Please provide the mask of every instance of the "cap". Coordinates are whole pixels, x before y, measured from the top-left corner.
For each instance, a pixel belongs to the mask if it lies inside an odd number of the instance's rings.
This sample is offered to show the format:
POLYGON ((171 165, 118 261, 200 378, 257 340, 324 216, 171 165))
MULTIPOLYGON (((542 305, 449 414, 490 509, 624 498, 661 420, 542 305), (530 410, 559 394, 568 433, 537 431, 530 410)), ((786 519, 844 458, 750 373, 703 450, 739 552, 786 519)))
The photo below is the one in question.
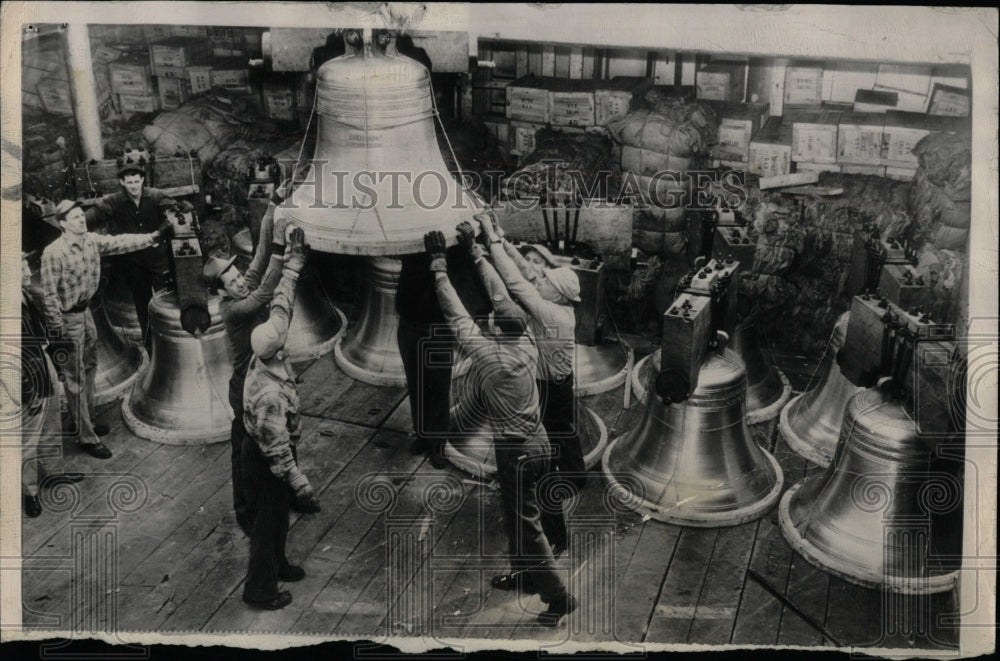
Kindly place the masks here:
POLYGON ((580 286, 578 277, 574 271, 566 266, 553 269, 546 269, 545 273, 546 277, 555 289, 564 297, 568 300, 574 302, 580 302, 580 286))
POLYGON ((54 209, 49 222, 57 227, 59 222, 74 208, 81 206, 79 202, 74 200, 64 199, 57 204, 54 209))
POLYGON ((530 251, 534 251, 541 255, 548 265, 550 267, 555 267, 555 262, 554 257, 547 247, 540 244, 528 244, 522 248, 522 253, 526 253, 530 251))
POLYGON ((287 332, 279 329, 276 324, 269 319, 255 327, 251 334, 251 347, 255 355, 262 359, 266 360, 274 356, 277 352, 283 348, 287 339, 287 332))
POLYGON ((213 256, 208 259, 203 269, 202 276, 202 280, 205 286, 215 293, 220 285, 219 281, 223 273, 231 267, 238 256, 234 255, 228 258, 224 258, 213 256))
POLYGON ((146 178, 146 171, 145 164, 140 162, 127 162, 120 165, 117 172, 118 179, 122 179, 129 174, 139 174, 146 178))

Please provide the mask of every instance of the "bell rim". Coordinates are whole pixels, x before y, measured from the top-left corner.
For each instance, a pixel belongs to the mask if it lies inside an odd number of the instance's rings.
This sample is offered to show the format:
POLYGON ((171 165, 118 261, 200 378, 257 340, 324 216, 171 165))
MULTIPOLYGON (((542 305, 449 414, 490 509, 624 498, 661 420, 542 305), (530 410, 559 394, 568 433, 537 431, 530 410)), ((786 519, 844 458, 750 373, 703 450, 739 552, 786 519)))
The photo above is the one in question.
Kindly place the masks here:
POLYGON ((873 573, 852 573, 849 569, 857 566, 823 551, 802 536, 792 521, 790 511, 791 500, 798 491, 808 480, 821 476, 817 475, 804 479, 789 489, 783 496, 778 506, 779 523, 783 536, 792 549, 811 564, 824 572, 853 584, 872 589, 888 590, 898 594, 915 595, 935 594, 955 589, 960 571, 956 570, 942 574, 924 577, 891 577, 887 581, 885 576, 873 573))
POLYGON ((734 510, 723 512, 705 512, 689 516, 681 516, 673 515, 645 499, 636 496, 630 492, 615 479, 610 469, 610 458, 614 448, 627 434, 622 434, 609 443, 604 453, 601 464, 602 472, 610 487, 624 491, 632 501, 640 502, 634 511, 661 522, 684 527, 711 528, 732 527, 745 524, 763 517, 777 502, 784 486, 784 474, 777 460, 767 449, 757 446, 774 472, 775 481, 768 493, 758 500, 734 510))
MULTIPOLYGON (((575 380, 574 389, 576 396, 587 396, 599 394, 612 390, 625 383, 628 376, 628 368, 633 352, 631 346, 626 342, 613 338, 609 338, 597 346, 606 346, 615 345, 621 349, 621 357, 625 359, 621 368, 616 372, 601 379, 581 384, 580 380, 576 372, 576 364, 574 364, 574 376, 575 380)), ((587 349, 592 347, 576 343, 577 352, 582 348, 587 349)))
POLYGON ((801 457, 820 467, 825 468, 832 462, 834 454, 832 450, 828 455, 821 447, 810 444, 793 429, 789 420, 789 416, 796 403, 800 403, 805 392, 792 397, 781 410, 779 417, 779 431, 788 446, 801 457))
POLYGON ((760 408, 746 411, 746 422, 750 425, 758 424, 769 421, 778 415, 782 409, 788 402, 792 394, 792 390, 790 382, 782 370, 775 367, 773 368, 782 384, 782 388, 781 393, 776 400, 760 408))
POLYGON ((138 381, 133 384, 133 388, 126 393, 122 401, 121 412, 125 424, 133 434, 142 439, 167 445, 188 446, 206 445, 223 442, 230 439, 231 431, 232 412, 230 408, 230 420, 224 426, 220 425, 217 429, 201 432, 185 429, 169 429, 158 427, 139 419, 131 409, 132 395, 138 385, 138 381))
POLYGON ((105 389, 96 391, 94 395, 94 405, 99 407, 118 400, 124 397, 131 389, 134 384, 150 365, 149 356, 143 347, 128 342, 127 347, 130 352, 137 352, 138 358, 138 365, 135 370, 130 376, 119 383, 105 389))

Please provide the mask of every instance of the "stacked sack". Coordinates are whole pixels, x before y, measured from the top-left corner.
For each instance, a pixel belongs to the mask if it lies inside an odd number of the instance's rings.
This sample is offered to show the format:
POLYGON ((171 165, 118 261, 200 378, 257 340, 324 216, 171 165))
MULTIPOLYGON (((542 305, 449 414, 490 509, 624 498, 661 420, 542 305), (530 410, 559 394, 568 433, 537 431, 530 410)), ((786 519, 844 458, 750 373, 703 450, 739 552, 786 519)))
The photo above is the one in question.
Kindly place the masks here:
POLYGON ((608 197, 608 180, 617 178, 618 167, 613 156, 613 144, 606 136, 589 133, 565 133, 546 127, 535 134, 535 150, 525 157, 523 166, 508 181, 507 194, 513 196, 538 196, 550 191, 568 191, 583 188, 578 193, 601 198, 608 197))
POLYGON ((966 251, 968 241, 968 233, 971 217, 971 144, 968 134, 931 133, 919 141, 912 150, 919 160, 920 165, 914 177, 910 191, 909 203, 915 222, 913 237, 916 245, 936 249, 966 251))
POLYGON ((875 176, 832 173, 823 173, 818 185, 844 188, 844 193, 838 196, 803 198, 798 202, 778 193, 750 188, 745 214, 751 222, 748 232, 756 245, 755 263, 742 276, 738 286, 741 295, 755 299, 766 314, 762 315, 762 328, 776 343, 814 355, 821 353, 837 317, 851 305, 846 288, 855 230, 877 229, 882 236, 902 236, 912 222, 906 208, 907 184, 875 176))
POLYGON ((718 141, 718 120, 714 111, 706 104, 678 99, 666 99, 658 97, 643 99, 645 107, 634 111, 610 123, 608 129, 613 139, 621 145, 622 192, 635 193, 639 199, 633 221, 633 246, 648 254, 684 254, 687 236, 686 208, 691 199, 692 189, 688 171, 705 167, 710 147, 718 141))

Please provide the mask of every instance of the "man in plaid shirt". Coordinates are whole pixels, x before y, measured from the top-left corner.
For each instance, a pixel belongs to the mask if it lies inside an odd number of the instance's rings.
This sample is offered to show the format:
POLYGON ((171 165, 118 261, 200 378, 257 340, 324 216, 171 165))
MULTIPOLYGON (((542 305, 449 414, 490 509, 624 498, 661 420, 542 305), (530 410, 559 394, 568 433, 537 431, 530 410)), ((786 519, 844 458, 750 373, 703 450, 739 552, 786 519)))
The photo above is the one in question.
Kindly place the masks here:
POLYGON ((246 434, 241 450, 241 477, 251 525, 249 558, 243 600, 255 608, 275 610, 286 607, 293 599, 288 591, 278 591, 278 581, 289 582, 301 580, 305 575, 303 568, 289 564, 285 552, 289 512, 293 497, 298 511, 305 513, 320 512, 320 506, 309 480, 299 468, 294 451, 294 437, 299 425, 299 402, 294 375, 284 349, 293 308, 296 283, 308 249, 301 229, 293 229, 288 239, 289 255, 271 301, 268 320, 254 328, 250 339, 253 355, 246 378, 243 397, 243 412, 246 434))
POLYGON ((170 238, 173 234, 173 226, 166 221, 153 233, 106 236, 88 232, 85 213, 76 201, 64 200, 56 206, 54 217, 63 235, 47 246, 43 252, 40 271, 44 302, 44 314, 48 335, 59 339, 53 342, 53 352, 59 359, 54 361, 64 378, 64 386, 70 413, 79 434, 78 442, 85 451, 98 459, 108 459, 112 454, 98 439, 92 420, 96 370, 96 328, 88 304, 97 291, 100 279, 102 255, 115 255, 145 249, 170 238))

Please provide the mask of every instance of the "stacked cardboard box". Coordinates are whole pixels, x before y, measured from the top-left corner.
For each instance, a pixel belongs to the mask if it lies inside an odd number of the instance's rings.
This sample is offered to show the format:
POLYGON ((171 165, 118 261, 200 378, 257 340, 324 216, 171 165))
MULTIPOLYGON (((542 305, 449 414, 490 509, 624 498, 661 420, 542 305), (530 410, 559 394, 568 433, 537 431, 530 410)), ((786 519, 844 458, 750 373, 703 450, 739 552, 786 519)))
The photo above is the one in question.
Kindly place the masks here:
POLYGON ((712 157, 720 161, 747 164, 750 159, 750 144, 753 136, 757 134, 769 118, 769 103, 712 103, 719 119, 718 142, 711 150, 712 157))
POLYGON ((157 81, 157 86, 161 110, 173 110, 178 108, 185 103, 191 94, 190 81, 185 78, 168 78, 160 77, 157 81))
POLYGON ((838 126, 841 112, 825 109, 807 110, 787 109, 784 115, 784 122, 792 122, 792 161, 798 163, 808 163, 833 165, 837 160, 837 146, 838 126))
POLYGON ((186 77, 185 67, 208 64, 211 53, 208 40, 203 38, 173 36, 151 43, 149 52, 151 69, 154 76, 162 76, 182 78, 186 77))
MULTIPOLYGON (((882 165, 882 152, 886 115, 882 113, 849 112, 841 115, 838 127, 837 148, 837 162, 844 165, 873 167, 882 165)), ((848 168, 842 170, 848 173, 848 168)))
POLYGON ((791 106, 819 106, 823 99, 823 92, 824 70, 822 66, 788 66, 785 71, 784 92, 784 103, 791 106))
POLYGON ((530 75, 512 82, 506 86, 506 116, 511 120, 544 124, 549 123, 549 91, 552 79, 530 75))
POLYGON ((297 121, 296 102, 296 91, 294 83, 282 82, 269 82, 264 85, 262 91, 265 116, 271 119, 286 121, 297 121))
POLYGON ((747 62, 719 60, 711 62, 696 72, 696 93, 698 99, 729 102, 742 102, 744 98, 747 67, 747 62))
POLYGON ((548 94, 549 113, 549 122, 555 126, 567 126, 586 127, 595 125, 595 82, 590 80, 560 79, 554 79, 548 94))
POLYGON ((241 91, 249 91, 249 72, 244 59, 238 58, 215 60, 210 76, 212 87, 221 87, 232 90, 241 91))
POLYGON ((652 86, 653 82, 651 78, 619 76, 606 81, 598 81, 594 90, 595 124, 599 126, 606 126, 610 121, 627 114, 633 108, 633 104, 641 94, 652 86))
POLYGON ((782 117, 771 117, 757 135, 751 140, 749 148, 749 172, 761 176, 773 176, 786 175, 791 172, 792 137, 792 129, 790 124, 783 122, 782 117))

